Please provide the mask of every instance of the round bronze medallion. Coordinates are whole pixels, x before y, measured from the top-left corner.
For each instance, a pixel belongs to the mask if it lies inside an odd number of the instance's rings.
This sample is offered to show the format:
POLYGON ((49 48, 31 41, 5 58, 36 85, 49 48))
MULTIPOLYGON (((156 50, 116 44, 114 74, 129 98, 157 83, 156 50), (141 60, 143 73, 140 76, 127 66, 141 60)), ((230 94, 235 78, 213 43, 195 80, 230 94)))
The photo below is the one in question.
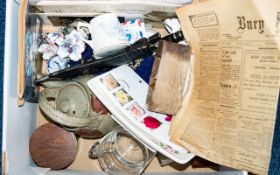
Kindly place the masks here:
POLYGON ((33 160, 38 166, 46 168, 50 168, 54 170, 57 170, 65 168, 72 163, 75 159, 77 153, 78 147, 77 140, 74 134, 63 129, 59 127, 52 123, 47 124, 43 125, 36 129, 32 135, 30 142, 29 148, 31 156, 33 160))

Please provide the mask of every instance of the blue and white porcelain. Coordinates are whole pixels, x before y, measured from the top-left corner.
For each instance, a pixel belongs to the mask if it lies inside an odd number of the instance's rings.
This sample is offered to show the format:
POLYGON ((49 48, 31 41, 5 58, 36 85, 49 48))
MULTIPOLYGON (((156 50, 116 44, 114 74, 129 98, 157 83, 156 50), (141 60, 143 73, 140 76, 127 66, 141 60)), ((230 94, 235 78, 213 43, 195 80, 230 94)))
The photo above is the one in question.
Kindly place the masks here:
POLYGON ((48 62, 48 73, 52 73, 57 71, 65 69, 67 67, 68 63, 69 60, 67 59, 62 59, 58 56, 57 56, 53 58, 51 58, 48 62))
POLYGON ((41 44, 37 51, 42 54, 44 54, 42 56, 44 60, 49 60, 48 63, 48 73, 50 73, 64 69, 69 65, 70 60, 74 62, 79 62, 82 58, 82 54, 85 50, 86 46, 83 40, 81 33, 76 30, 72 30, 70 34, 63 35, 65 34, 61 33, 51 33, 47 35, 47 38, 45 43, 41 44))

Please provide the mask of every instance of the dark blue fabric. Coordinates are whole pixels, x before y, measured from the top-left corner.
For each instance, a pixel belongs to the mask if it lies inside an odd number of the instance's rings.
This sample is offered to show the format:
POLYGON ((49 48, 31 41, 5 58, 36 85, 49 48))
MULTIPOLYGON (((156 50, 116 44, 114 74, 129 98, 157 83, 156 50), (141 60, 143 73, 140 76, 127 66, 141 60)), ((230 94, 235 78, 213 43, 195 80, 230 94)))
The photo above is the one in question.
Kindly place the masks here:
MULTIPOLYGON (((3 74, 4 56, 4 47, 5 29, 5 12, 6 0, 0 0, 0 95, 1 93, 0 98, 0 116, 3 116, 3 110, 2 105, 3 107, 3 74)), ((4 117, 1 117, 0 124, 0 145, 2 149, 2 118, 4 117)), ((0 170, 2 173, 2 162, 0 165, 0 170)), ((0 154, 0 160, 2 160, 2 154, 0 154)))
POLYGON ((274 134, 273 145, 271 155, 271 159, 269 171, 269 175, 280 175, 280 98, 279 96, 278 103, 278 108, 276 121, 274 134))
POLYGON ((154 57, 152 56, 150 56, 142 59, 139 59, 132 61, 129 65, 144 81, 149 84, 150 76, 151 74, 154 61, 154 57))
POLYGON ((84 52, 82 54, 82 58, 84 62, 88 62, 88 61, 92 60, 93 52, 93 50, 86 42, 85 45, 86 46, 84 52))

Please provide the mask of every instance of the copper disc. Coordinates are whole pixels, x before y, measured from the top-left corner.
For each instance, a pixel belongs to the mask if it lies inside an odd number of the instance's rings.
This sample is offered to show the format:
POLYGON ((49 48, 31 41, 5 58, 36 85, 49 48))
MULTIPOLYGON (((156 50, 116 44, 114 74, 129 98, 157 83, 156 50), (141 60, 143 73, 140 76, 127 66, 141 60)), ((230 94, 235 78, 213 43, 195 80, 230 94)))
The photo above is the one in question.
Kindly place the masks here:
POLYGON ((32 136, 30 140, 30 144, 29 148, 31 156, 33 160, 38 166, 46 168, 50 168, 54 170, 57 170, 65 168, 72 163, 75 159, 77 152, 78 147, 76 138, 74 134, 63 129, 51 123, 43 125, 36 129, 32 136))

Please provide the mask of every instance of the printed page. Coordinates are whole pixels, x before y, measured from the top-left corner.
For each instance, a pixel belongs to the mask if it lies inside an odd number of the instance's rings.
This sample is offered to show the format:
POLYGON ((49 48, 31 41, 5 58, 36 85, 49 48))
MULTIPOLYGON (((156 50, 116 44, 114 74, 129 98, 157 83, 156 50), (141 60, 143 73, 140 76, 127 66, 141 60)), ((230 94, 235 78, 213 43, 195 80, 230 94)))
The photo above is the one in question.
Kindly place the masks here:
POLYGON ((229 0, 225 1, 215 0, 210 0, 204 2, 188 5, 178 9, 177 14, 181 23, 184 35, 190 40, 195 57, 194 67, 191 80, 190 90, 183 101, 182 105, 173 122, 170 133, 172 140, 181 145, 195 154, 215 162, 238 169, 246 170, 258 174, 266 174, 269 166, 274 127, 277 107, 277 101, 279 93, 280 75, 280 0, 265 1, 255 0, 229 0))

